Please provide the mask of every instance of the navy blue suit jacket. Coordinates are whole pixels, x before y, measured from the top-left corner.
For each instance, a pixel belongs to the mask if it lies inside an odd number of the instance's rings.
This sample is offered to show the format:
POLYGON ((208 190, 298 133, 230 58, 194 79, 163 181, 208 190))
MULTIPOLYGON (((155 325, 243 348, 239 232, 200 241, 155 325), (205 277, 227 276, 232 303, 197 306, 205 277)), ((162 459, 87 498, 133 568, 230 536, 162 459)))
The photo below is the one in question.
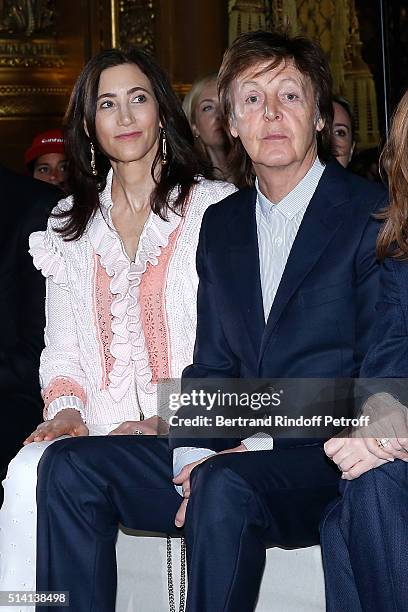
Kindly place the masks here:
MULTIPOLYGON (((261 290, 255 209, 256 193, 255 188, 243 190, 208 208, 203 218, 197 255, 197 268, 199 276, 197 332, 193 364, 185 369, 182 377, 195 378, 209 377, 256 378, 332 378, 357 376, 370 341, 378 289, 378 264, 375 257, 375 244, 380 224, 371 215, 386 205, 387 197, 383 188, 353 175, 333 161, 327 165, 300 226, 266 324, 264 316, 261 290)), ((187 441, 190 446, 207 446, 219 450, 218 444, 197 439, 187 441)), ((174 447, 186 445, 186 440, 173 438, 170 443, 174 447)))
POLYGON ((361 376, 365 378, 408 378, 408 261, 398 260, 387 258, 381 267, 380 278, 380 289, 378 301, 376 307, 376 319, 373 334, 373 341, 361 368, 361 376))

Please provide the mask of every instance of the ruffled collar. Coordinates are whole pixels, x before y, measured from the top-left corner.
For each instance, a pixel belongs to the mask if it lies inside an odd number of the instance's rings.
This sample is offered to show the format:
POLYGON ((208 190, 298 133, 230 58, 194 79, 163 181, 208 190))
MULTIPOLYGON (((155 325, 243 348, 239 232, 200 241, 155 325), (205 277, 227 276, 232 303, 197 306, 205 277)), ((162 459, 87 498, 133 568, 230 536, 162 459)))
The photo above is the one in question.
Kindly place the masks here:
POLYGON ((132 372, 135 368, 137 387, 148 393, 154 393, 155 389, 151 382, 152 374, 149 365, 148 353, 142 328, 139 294, 141 277, 147 268, 147 264, 156 265, 161 252, 168 244, 170 236, 180 223, 181 217, 170 211, 167 222, 151 211, 140 238, 135 259, 132 263, 127 255, 119 236, 112 223, 111 214, 113 203, 111 198, 112 178, 112 169, 107 176, 106 187, 100 195, 101 208, 95 215, 88 229, 88 237, 95 252, 100 258, 100 263, 111 278, 110 287, 113 298, 111 307, 112 321, 112 339, 110 351, 115 360, 114 365, 109 375, 108 389, 114 401, 120 401, 127 391, 132 380, 132 372))

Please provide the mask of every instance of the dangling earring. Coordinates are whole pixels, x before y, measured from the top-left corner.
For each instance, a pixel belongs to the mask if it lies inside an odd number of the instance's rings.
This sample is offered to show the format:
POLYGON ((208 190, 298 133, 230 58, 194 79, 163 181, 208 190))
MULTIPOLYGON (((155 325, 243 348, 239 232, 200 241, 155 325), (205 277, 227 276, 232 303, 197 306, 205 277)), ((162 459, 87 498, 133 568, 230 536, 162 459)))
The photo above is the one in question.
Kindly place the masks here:
POLYGON ((90 163, 92 171, 93 176, 97 176, 98 173, 96 168, 96 164, 95 149, 93 144, 91 141, 90 145, 91 157, 91 161, 90 163))
POLYGON ((161 161, 162 165, 166 165, 168 161, 167 158, 167 144, 166 133, 164 129, 162 127, 162 159, 161 161))

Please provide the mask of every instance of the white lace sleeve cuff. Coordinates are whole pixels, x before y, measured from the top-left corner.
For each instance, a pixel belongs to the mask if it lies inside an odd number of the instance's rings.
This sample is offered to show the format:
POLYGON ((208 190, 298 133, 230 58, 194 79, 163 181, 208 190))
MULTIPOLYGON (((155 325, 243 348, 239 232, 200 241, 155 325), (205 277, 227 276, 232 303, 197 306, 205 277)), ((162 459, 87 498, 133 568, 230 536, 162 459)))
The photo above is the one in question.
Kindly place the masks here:
POLYGON ((77 397, 73 396, 60 396, 54 400, 48 405, 46 418, 49 420, 56 416, 57 413, 64 409, 69 408, 76 409, 80 414, 84 422, 86 422, 85 415, 84 405, 81 399, 77 397))

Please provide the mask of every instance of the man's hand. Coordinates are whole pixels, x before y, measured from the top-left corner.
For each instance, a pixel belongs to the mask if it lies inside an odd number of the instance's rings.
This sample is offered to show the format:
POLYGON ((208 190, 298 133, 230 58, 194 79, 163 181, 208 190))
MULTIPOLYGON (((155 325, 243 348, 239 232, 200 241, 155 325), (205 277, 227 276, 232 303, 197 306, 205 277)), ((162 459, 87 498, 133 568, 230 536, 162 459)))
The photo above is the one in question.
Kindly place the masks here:
POLYGON ((145 435, 166 435, 169 429, 167 424, 164 420, 157 416, 154 416, 142 421, 128 421, 121 423, 118 427, 111 431, 108 435, 131 435, 137 430, 141 431, 145 435))
POLYGON ((89 431, 82 418, 78 410, 69 408, 59 411, 53 419, 44 422, 38 425, 36 429, 29 435, 23 443, 25 445, 33 442, 46 441, 50 441, 63 435, 80 436, 85 436, 89 435, 89 431))
MULTIPOLYGON (((174 484, 182 486, 183 496, 184 498, 175 517, 175 525, 178 527, 183 527, 185 520, 185 515, 189 497, 190 495, 190 476, 193 469, 198 465, 210 458, 217 455, 210 455, 210 456, 186 465, 181 471, 173 480, 174 484)), ((216 454, 226 454, 236 452, 247 452, 247 449, 244 444, 240 444, 239 446, 232 449, 227 449, 216 454)))

